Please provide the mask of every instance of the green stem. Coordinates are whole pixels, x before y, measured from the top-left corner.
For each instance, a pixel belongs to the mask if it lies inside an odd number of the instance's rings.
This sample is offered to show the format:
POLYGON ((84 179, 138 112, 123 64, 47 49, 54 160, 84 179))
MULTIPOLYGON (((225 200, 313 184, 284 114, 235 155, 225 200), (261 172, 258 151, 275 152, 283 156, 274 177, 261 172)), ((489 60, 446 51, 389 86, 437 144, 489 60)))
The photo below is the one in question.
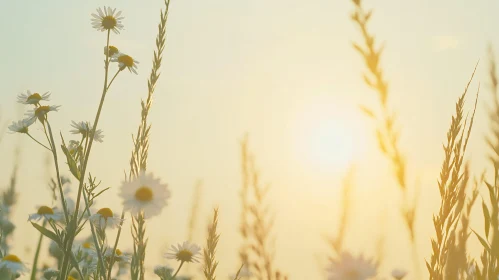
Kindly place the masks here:
MULTIPOLYGON (((78 217, 78 213, 84 182, 85 175, 91 149, 93 143, 94 137, 90 137, 88 147, 86 153, 84 157, 79 185, 75 211, 71 222, 75 224, 71 228, 72 232, 68 233, 69 237, 68 243, 66 248, 66 253, 64 257, 63 268, 60 275, 59 279, 64 280, 67 275, 68 266, 69 260, 69 255, 74 239, 76 236, 77 221, 78 217)), ((108 52, 106 52, 105 69, 105 76, 103 90, 97 113, 96 114, 92 129, 92 133, 89 135, 95 135, 95 134, 105 98, 108 89, 107 82, 108 84, 109 57, 108 52)), ((107 37, 106 50, 107 50, 109 46, 110 30, 109 29, 107 33, 107 37)), ((104 266, 101 270, 105 270, 104 266)))
MULTIPOLYGON (((102 276, 106 275, 105 274, 105 269, 104 262, 102 256, 102 251, 96 235, 94 226, 91 221, 90 224, 89 222, 91 228, 92 236, 97 253, 98 257, 98 260, 103 270, 102 272, 103 274, 102 276)), ((91 213, 88 207, 88 200, 86 195, 84 191, 83 194, 86 206, 86 210, 89 216, 91 213)))
POLYGON ((117 71, 111 80, 108 86, 107 87, 106 91, 108 90, 117 76, 122 70, 121 69, 117 71))
POLYGON ((111 280, 111 278, 112 268, 115 261, 114 254, 116 251, 121 232, 125 214, 125 212, 123 209, 121 216, 120 224, 118 230, 117 235, 113 249, 113 256, 110 261, 110 263, 108 269, 108 273, 107 280, 111 280))
POLYGON ((37 140, 30 134, 28 133, 26 133, 30 138, 40 145, 46 149, 50 151, 52 151, 52 150, 37 140))
POLYGON ((184 261, 181 261, 181 262, 177 270, 173 276, 172 276, 171 280, 175 279, 175 278, 179 272, 182 267, 184 263, 184 261))
POLYGON ((47 118, 44 123, 45 124, 46 122, 48 130, 48 134, 50 137, 50 141, 49 139, 50 144, 51 144, 53 157, 56 170, 57 180, 59 190, 61 198, 61 201, 65 215, 66 223, 69 223, 69 214, 65 200, 64 193, 62 188, 62 184, 58 164, 57 149, 56 151, 53 135, 50 124, 47 118))
MULTIPOLYGON (((37 280, 36 279, 37 266, 40 252, 42 240, 43 238, 43 234, 40 233, 40 236, 38 242, 37 247, 34 258, 32 267, 31 278, 29 279, 33 280, 37 280)), ((43 222, 43 227, 45 227, 46 223, 46 221, 43 222)))

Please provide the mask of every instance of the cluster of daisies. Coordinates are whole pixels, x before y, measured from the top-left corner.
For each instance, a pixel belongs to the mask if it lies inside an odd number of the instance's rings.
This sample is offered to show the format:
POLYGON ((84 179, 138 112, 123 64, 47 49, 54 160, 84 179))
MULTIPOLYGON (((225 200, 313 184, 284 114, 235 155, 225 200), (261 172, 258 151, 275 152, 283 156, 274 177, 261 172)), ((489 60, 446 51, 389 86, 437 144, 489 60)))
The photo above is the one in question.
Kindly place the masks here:
MULTIPOLYGON (((120 196, 123 200, 123 210, 134 216, 141 215, 145 218, 149 218, 159 215, 167 203, 170 193, 166 185, 153 175, 143 172, 134 178, 123 182, 120 188, 120 196)), ((28 91, 18 95, 18 102, 27 105, 33 106, 26 114, 26 118, 14 122, 9 126, 9 130, 14 133, 26 134, 37 143, 54 153, 57 146, 51 138, 52 134, 48 117, 48 113, 58 111, 59 106, 41 104, 50 101, 50 92, 41 93, 28 91), (41 124, 47 143, 37 140, 30 132, 30 127, 38 121, 41 124)), ((92 14, 92 26, 99 31, 108 32, 108 44, 104 49, 105 61, 107 70, 110 62, 116 62, 118 66, 116 75, 127 68, 131 72, 137 74, 137 61, 130 56, 119 51, 117 47, 109 45, 109 36, 110 30, 117 34, 123 29, 121 12, 107 7, 97 9, 97 13, 92 14)), ((75 202, 65 193, 63 199, 68 209, 66 213, 51 205, 40 205, 35 212, 29 215, 28 221, 40 227, 51 228, 55 231, 66 228, 68 221, 68 217, 75 208, 75 202)), ((67 147, 63 146, 75 162, 80 162, 87 147, 88 140, 102 142, 104 137, 102 130, 93 128, 92 123, 72 121, 70 133, 81 136, 79 140, 70 140, 67 147)), ((166 253, 165 257, 179 261, 180 265, 176 272, 170 266, 160 266, 155 269, 155 273, 162 279, 170 279, 176 276, 182 264, 190 262, 198 262, 201 248, 195 244, 187 241, 171 248, 170 252, 166 253)), ((72 252, 77 262, 79 270, 85 275, 92 275, 96 270, 98 266, 97 260, 99 256, 93 239, 73 243, 72 252)), ((121 216, 116 214, 108 207, 97 209, 82 209, 82 218, 88 219, 99 232, 104 233, 109 229, 114 229, 122 226, 124 221, 121 216)), ((29 271, 25 263, 17 255, 7 254, 0 261, 0 274, 6 272, 17 277, 29 271)), ((113 247, 105 245, 101 252, 101 257, 108 263, 126 264, 130 263, 132 255, 113 247)), ((61 258, 63 251, 56 242, 52 242, 48 253, 57 258, 61 258)), ((46 269, 43 274, 44 279, 50 280, 58 277, 59 272, 54 269, 46 269)), ((69 276, 69 279, 76 279, 69 276)))
MULTIPOLYGON (((328 280, 352 280, 385 279, 383 278, 378 278, 378 264, 372 260, 368 259, 361 255, 356 257, 347 252, 342 252, 344 253, 339 254, 338 258, 332 260, 327 272, 328 272, 328 280)), ((407 271, 399 269, 394 269, 391 274, 392 279, 399 280, 403 280, 407 274, 407 271)))

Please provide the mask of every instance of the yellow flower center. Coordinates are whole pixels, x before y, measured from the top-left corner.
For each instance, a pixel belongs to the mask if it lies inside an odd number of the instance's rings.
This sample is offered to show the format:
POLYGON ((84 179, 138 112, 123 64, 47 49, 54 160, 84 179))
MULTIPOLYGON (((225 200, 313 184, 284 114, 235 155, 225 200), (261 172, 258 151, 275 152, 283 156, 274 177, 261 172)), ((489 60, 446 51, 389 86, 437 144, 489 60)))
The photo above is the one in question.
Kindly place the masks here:
POLYGON ((93 245, 89 242, 84 242, 82 245, 83 248, 87 249, 91 249, 91 245, 93 245))
POLYGON ((50 214, 50 215, 54 214, 54 213, 53 209, 47 206, 42 206, 38 209, 37 214, 41 215, 45 215, 50 214))
POLYGON ((187 250, 181 250, 176 254, 177 260, 187 262, 191 262, 192 260, 193 253, 191 251, 187 250))
POLYGON ((21 260, 15 255, 7 255, 1 259, 4 261, 7 261, 17 263, 21 263, 21 260))
POLYGON ((102 27, 103 27, 108 30, 115 28, 117 21, 113 16, 109 15, 107 16, 105 16, 102 20, 102 27))
POLYGON ((135 196, 136 199, 141 202, 150 202, 153 198, 153 194, 152 189, 146 186, 142 186, 136 191, 135 196))
POLYGON ((27 98, 26 102, 27 101, 28 102, 32 101, 36 101, 37 102, 41 100, 42 98, 39 93, 35 93, 31 95, 27 98))
POLYGON ((104 218, 106 219, 109 218, 113 217, 113 213, 111 209, 109 208, 103 208, 101 209, 96 213, 99 214, 104 218))
POLYGON ((71 276, 68 276, 67 280, 77 280, 77 279, 71 276))
POLYGON ((122 255, 122 251, 118 249, 116 249, 116 254, 117 256, 121 256, 122 255))
POLYGON ((128 55, 122 55, 118 57, 118 62, 121 63, 127 67, 133 67, 134 63, 134 61, 132 57, 128 55))
POLYGON ((48 106, 39 106, 35 111, 35 115, 39 118, 41 118, 47 113, 50 111, 50 107, 48 106))
POLYGON ((113 55, 118 53, 119 51, 117 47, 113 46, 109 46, 107 50, 107 51, 104 52, 104 54, 107 54, 109 56, 113 56, 113 55))

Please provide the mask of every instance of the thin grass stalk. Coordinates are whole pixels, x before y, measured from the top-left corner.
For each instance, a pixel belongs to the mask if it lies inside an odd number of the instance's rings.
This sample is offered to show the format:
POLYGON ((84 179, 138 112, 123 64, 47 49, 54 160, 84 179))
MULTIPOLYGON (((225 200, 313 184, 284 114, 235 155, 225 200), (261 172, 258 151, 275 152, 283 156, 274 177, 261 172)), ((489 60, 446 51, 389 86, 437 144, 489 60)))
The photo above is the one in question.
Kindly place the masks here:
MULTIPOLYGON (((194 240, 194 234, 196 230, 196 228, 199 212, 201 198, 202 180, 198 180, 196 183, 194 191, 193 198, 191 205, 191 209, 189 218, 188 229, 187 240, 194 240)), ((189 272, 191 267, 189 263, 188 262, 185 269, 184 269, 187 273, 189 272)))
POLYGON ((216 250, 220 235, 217 231, 218 221, 218 208, 214 209, 213 219, 211 223, 208 227, 208 233, 207 242, 206 246, 203 251, 204 259, 204 265, 203 270, 206 280, 216 280, 216 276, 215 272, 218 265, 215 254, 216 254, 216 250))

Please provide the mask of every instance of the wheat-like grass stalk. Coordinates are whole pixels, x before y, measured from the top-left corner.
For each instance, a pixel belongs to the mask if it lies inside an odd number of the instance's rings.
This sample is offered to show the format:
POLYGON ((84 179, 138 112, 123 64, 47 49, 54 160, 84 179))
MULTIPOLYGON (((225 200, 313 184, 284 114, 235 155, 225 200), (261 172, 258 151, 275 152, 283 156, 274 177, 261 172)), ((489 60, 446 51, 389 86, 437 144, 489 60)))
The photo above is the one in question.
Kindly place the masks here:
MULTIPOLYGON (((165 10, 160 12, 160 22, 158 25, 158 33, 156 37, 156 48, 154 52, 152 69, 148 81, 148 91, 146 100, 141 100, 141 121, 134 139, 133 137, 133 148, 130 161, 130 171, 128 177, 129 180, 138 176, 140 172, 146 171, 149 147, 149 141, 151 126, 148 121, 149 114, 152 104, 152 99, 156 86, 158 80, 160 76, 160 69, 163 57, 163 53, 166 43, 166 30, 169 8, 170 4, 170 0, 164 0, 165 10)), ((143 214, 136 217, 132 217, 132 236, 134 240, 134 253, 132 258, 131 269, 132 279, 137 279, 144 280, 145 270, 144 265, 147 242, 145 235, 145 220, 143 214)), ((115 241, 114 250, 116 250, 121 232, 121 225, 115 241)), ((111 270, 114 261, 110 261, 108 279, 110 280, 111 270)), ((123 211, 121 217, 123 221, 125 211, 123 211)))
MULTIPOLYGON (((397 183, 403 194, 403 206, 401 213, 409 233, 411 241, 414 245, 416 240, 414 225, 417 204, 415 198, 411 203, 408 199, 409 194, 406 174, 407 172, 406 157, 400 148, 399 139, 400 133, 397 127, 397 117, 395 112, 390 108, 388 103, 389 97, 389 85, 385 78, 383 69, 380 64, 383 47, 376 47, 375 35, 368 31, 368 24, 372 14, 372 10, 366 11, 362 5, 361 0, 352 0, 355 6, 355 10, 351 17, 354 23, 360 28, 363 40, 363 46, 353 42, 353 47, 360 53, 364 60, 368 73, 363 76, 364 82, 376 92, 379 100, 380 111, 377 115, 372 109, 361 105, 362 111, 377 122, 376 134, 380 150, 390 161, 394 169, 394 173, 397 183)), ((414 251, 417 248, 413 247, 414 251)))
POLYGON ((483 252, 481 256, 481 261, 482 267, 476 269, 476 275, 478 279, 490 279, 499 277, 499 255, 496 253, 499 248, 499 225, 497 219, 499 219, 499 187, 498 183, 499 161, 499 110, 498 83, 495 57, 491 45, 489 48, 489 84, 492 97, 492 104, 488 111, 490 132, 491 136, 486 136, 485 140, 489 147, 492 153, 489 157, 493 165, 494 175, 494 182, 485 182, 489 195, 489 200, 490 206, 488 206, 484 198, 482 204, 482 210, 484 218, 484 237, 475 232, 483 247, 483 252))
POLYGON ((486 136, 485 139, 492 153, 489 157, 493 164, 499 169, 499 95, 499 84, 497 74, 497 66, 495 57, 491 46, 489 49, 489 83, 492 100, 492 104, 488 111, 489 120, 489 124, 491 136, 486 136))
POLYGON ((354 169, 351 167, 347 174, 343 180, 341 191, 341 196, 340 221, 338 227, 337 233, 335 237, 329 238, 329 243, 335 254, 339 254, 342 252, 344 245, 344 241, 346 230, 348 224, 350 219, 351 213, 352 192, 354 191, 353 176, 354 178, 354 169))
POLYGON ((16 205, 18 195, 17 190, 17 184, 20 156, 20 147, 17 147, 15 151, 14 158, 13 167, 10 178, 8 187, 2 192, 0 206, 1 206, 0 215, 0 230, 2 238, 0 238, 0 250, 3 254, 7 254, 10 247, 8 243, 8 239, 13 233, 15 228, 14 224, 10 222, 12 213, 12 208, 16 205))
POLYGON ((191 209, 189 218, 188 229, 188 236, 187 240, 193 240, 196 229, 197 222, 199 213, 199 209, 201 200, 201 192, 203 183, 202 180, 198 180, 196 183, 194 191, 193 198, 191 205, 191 209))
POLYGON ((241 196, 242 200, 242 216, 240 230, 243 240, 243 244, 239 251, 241 260, 243 264, 248 266, 253 274, 259 279, 267 279, 269 280, 286 278, 281 272, 275 269, 274 260, 274 242, 271 234, 273 226, 273 218, 269 213, 269 207, 266 202, 266 199, 270 186, 262 186, 259 173, 255 165, 255 161, 248 148, 248 136, 245 136, 241 142, 241 163, 243 179, 241 196))
POLYGON ((474 109, 468 126, 463 111, 465 103, 465 99, 476 70, 476 66, 472 75, 462 94, 455 105, 455 113, 451 120, 451 124, 447 134, 447 143, 443 146, 444 152, 444 160, 442 166, 438 183, 441 200, 440 211, 433 217, 433 221, 436 234, 436 239, 432 239, 432 253, 430 261, 426 263, 430 276, 431 280, 452 279, 446 277, 456 277, 465 268, 459 265, 463 262, 453 260, 450 254, 456 243, 458 222, 464 208, 466 199, 466 189, 468 178, 468 172, 466 167, 462 170, 464 157, 468 142, 471 134, 478 97, 478 92, 476 97, 474 109))
POLYGON ((206 246, 203 251, 204 255, 204 265, 203 270, 206 280, 216 280, 216 271, 218 264, 215 254, 216 254, 217 245, 219 241, 220 235, 217 231, 218 221, 218 208, 214 209, 213 219, 211 223, 208 227, 208 234, 206 246))

